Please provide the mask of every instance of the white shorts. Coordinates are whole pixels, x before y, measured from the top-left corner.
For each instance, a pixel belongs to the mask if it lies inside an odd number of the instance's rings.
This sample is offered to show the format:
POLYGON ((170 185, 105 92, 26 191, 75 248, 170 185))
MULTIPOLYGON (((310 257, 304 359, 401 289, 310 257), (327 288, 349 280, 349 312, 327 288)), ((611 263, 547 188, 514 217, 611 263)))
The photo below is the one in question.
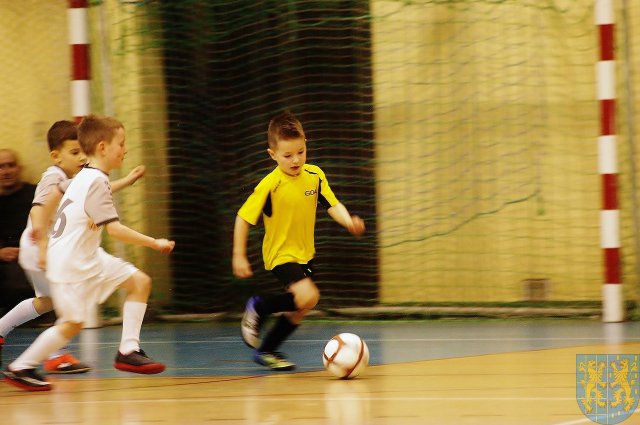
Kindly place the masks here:
POLYGON ((57 323, 71 322, 82 323, 95 305, 101 304, 124 282, 138 270, 135 266, 121 259, 111 255, 99 248, 99 258, 102 264, 102 272, 94 277, 78 282, 51 282, 50 287, 55 310, 58 317, 57 323))
POLYGON ((36 297, 51 297, 51 293, 49 280, 46 277, 46 272, 42 270, 33 270, 25 269, 24 271, 33 288, 35 292, 36 297))

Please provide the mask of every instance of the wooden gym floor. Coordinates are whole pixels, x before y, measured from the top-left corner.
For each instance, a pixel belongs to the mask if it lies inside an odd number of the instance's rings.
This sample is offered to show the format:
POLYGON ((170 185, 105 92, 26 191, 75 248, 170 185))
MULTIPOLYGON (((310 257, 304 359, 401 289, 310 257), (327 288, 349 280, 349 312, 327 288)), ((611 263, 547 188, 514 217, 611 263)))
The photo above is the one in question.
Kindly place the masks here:
MULTIPOLYGON (((185 424, 304 425, 451 424, 524 425, 529 424, 572 425, 593 423, 580 412, 576 399, 576 354, 640 353, 640 323, 605 324, 586 320, 481 320, 388 322, 308 322, 281 349, 300 367, 294 372, 274 373, 251 362, 250 352, 241 341, 237 324, 212 323, 178 324, 145 324, 142 334, 142 347, 153 357, 166 363, 168 367, 163 374, 152 376, 133 375, 117 371, 111 365, 120 337, 120 326, 85 330, 70 348, 79 358, 95 367, 89 374, 70 376, 48 376, 55 388, 49 393, 29 393, 0 382, 0 403, 3 424, 185 424), (345 381, 333 378, 322 368, 321 353, 326 341, 339 332, 356 332, 368 342, 372 363, 358 379, 345 381)), ((9 335, 3 350, 4 366, 21 352, 42 329, 21 328, 9 335)), ((640 414, 634 414, 622 424, 640 424, 640 414)))

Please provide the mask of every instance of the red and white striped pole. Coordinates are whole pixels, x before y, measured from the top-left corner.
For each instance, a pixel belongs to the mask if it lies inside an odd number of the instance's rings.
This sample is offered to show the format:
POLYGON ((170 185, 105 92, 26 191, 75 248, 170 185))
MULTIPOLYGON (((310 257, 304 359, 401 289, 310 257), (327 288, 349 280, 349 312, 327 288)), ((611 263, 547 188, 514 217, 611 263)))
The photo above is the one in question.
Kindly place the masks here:
POLYGON ((69 0, 68 16, 69 30, 69 41, 71 48, 72 65, 71 98, 71 103, 72 115, 77 123, 90 112, 90 88, 89 84, 90 76, 89 40, 87 22, 87 10, 88 4, 87 0, 69 0))
POLYGON ((599 34, 599 60, 596 67, 597 93, 600 106, 600 134, 598 138, 599 160, 599 172, 601 176, 602 189, 601 235, 601 246, 603 250, 605 280, 602 291, 603 311, 603 322, 619 322, 625 320, 620 267, 620 247, 618 189, 617 177, 618 171, 615 126, 615 71, 614 48, 614 13, 613 0, 595 0, 595 19, 599 34))
MULTIPOLYGON (((72 71, 71 76, 71 113, 74 120, 78 123, 91 112, 90 98, 90 66, 89 47, 88 24, 88 0, 69 0, 68 16, 69 34, 69 42, 71 49, 71 54, 72 62, 71 67, 72 71)), ((96 304, 87 309, 87 314, 84 321, 84 328, 96 328, 101 326, 98 305, 96 304)))

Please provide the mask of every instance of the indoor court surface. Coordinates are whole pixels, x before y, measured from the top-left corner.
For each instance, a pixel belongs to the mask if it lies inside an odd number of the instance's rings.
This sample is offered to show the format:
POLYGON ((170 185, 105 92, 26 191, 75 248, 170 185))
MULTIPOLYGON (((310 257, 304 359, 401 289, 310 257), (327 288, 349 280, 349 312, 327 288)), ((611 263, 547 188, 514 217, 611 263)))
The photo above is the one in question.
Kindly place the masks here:
MULTIPOLYGON (((299 366, 294 372, 274 373, 252 363, 249 350, 240 339, 238 324, 227 323, 148 324, 143 327, 142 346, 151 356, 166 363, 167 371, 151 377, 118 372, 111 365, 120 335, 120 326, 86 330, 70 349, 95 369, 86 375, 48 377, 54 385, 52 392, 28 393, 3 383, 0 387, 0 403, 4 424, 197 424, 296 425, 311 424, 342 425, 407 424, 568 425, 593 423, 581 412, 576 400, 576 354, 640 354, 640 322, 605 324, 596 320, 509 319, 505 320, 463 320, 343 322, 313 321, 306 324, 281 349, 299 366), (340 332, 354 332, 366 340, 371 354, 370 366, 355 380, 338 380, 323 370, 321 354, 327 339, 340 332)), ((12 332, 3 349, 4 365, 19 354, 42 329, 23 328, 12 332)), ((634 414, 622 424, 640 424, 640 415, 634 414)))

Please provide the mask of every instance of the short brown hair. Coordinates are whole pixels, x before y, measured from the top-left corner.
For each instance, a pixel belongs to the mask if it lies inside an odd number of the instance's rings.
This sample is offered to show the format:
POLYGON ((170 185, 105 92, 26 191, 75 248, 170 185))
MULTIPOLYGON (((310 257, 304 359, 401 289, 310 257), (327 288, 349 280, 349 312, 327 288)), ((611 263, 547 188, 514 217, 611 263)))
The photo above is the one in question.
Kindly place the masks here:
POLYGON ((50 151, 56 150, 62 147, 63 143, 67 140, 78 140, 78 131, 76 123, 66 120, 62 120, 54 123, 48 131, 47 136, 48 147, 50 151))
POLYGON ((78 140, 85 154, 90 155, 94 155, 97 145, 102 141, 111 142, 119 128, 124 128, 123 124, 118 120, 112 117, 99 116, 91 114, 87 116, 83 119, 78 127, 78 140))
POLYGON ((285 111, 274 117, 270 122, 268 128, 268 144, 271 149, 276 148, 279 140, 290 140, 300 138, 300 137, 305 138, 304 130, 299 120, 289 111, 285 111))

